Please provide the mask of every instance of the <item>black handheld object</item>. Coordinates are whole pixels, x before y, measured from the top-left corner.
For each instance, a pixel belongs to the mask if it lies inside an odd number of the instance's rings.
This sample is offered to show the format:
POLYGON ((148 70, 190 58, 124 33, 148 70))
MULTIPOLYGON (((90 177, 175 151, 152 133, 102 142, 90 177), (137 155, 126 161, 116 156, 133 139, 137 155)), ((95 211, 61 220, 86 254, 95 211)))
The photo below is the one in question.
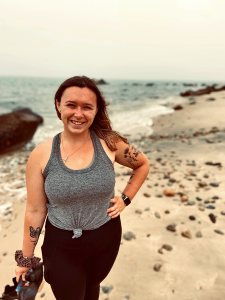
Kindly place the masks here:
POLYGON ((18 284, 15 277, 12 279, 14 284, 14 286, 12 286, 6 285, 5 290, 0 299, 5 300, 17 299, 20 300, 34 300, 38 291, 39 287, 42 282, 43 278, 43 262, 39 263, 28 271, 25 277, 26 280, 29 281, 29 286, 23 286, 26 282, 22 280, 22 276, 21 274, 18 284))

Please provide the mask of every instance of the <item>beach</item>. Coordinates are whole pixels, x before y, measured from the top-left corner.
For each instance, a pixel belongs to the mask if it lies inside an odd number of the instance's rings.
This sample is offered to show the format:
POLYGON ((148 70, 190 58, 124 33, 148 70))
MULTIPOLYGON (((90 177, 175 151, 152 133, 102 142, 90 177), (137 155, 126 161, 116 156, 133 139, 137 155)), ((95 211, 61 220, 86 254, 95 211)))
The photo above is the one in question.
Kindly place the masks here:
MULTIPOLYGON (((132 141, 132 144, 147 155, 150 165, 150 172, 143 185, 131 203, 121 214, 123 234, 121 245, 117 259, 111 271, 107 277, 101 284, 100 300, 117 300, 121 299, 140 300, 223 300, 225 296, 225 258, 224 254, 225 240, 225 176, 224 172, 225 160, 225 120, 224 116, 225 100, 225 91, 201 96, 187 97, 185 102, 181 103, 182 109, 153 118, 152 134, 132 141)), ((14 152, 0 157, 0 295, 5 285, 12 283, 11 278, 15 276, 14 270, 15 266, 14 256, 15 250, 22 249, 23 233, 23 224, 26 201, 25 166, 31 151, 22 150, 14 152)), ((116 180, 115 195, 120 195, 129 180, 131 170, 115 163, 116 180)), ((41 291, 37 294, 36 299, 55 300, 49 284, 45 283, 41 291)), ((44 236, 43 230, 36 247, 35 255, 41 257, 41 247, 44 236)))

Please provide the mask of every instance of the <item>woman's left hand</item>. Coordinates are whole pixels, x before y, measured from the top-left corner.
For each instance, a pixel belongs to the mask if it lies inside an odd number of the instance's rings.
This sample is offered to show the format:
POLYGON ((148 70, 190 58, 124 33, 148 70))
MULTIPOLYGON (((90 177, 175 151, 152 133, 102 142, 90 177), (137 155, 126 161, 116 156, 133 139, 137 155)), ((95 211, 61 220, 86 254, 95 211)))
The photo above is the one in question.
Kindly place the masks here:
POLYGON ((113 207, 110 207, 107 211, 109 217, 115 218, 123 211, 126 206, 121 196, 115 196, 114 198, 110 200, 110 203, 114 203, 113 207))

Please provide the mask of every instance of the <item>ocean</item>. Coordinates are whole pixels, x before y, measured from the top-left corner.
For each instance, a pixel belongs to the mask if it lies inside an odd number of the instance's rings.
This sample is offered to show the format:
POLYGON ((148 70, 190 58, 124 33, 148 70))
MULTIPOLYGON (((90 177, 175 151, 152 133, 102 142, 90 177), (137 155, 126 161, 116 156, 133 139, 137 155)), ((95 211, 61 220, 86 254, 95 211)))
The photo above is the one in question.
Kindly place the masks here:
MULTIPOLYGON (((152 125, 153 123, 152 118, 156 116, 173 112, 172 106, 187 100, 179 96, 180 92, 183 92, 189 89, 196 90, 204 87, 202 82, 190 82, 196 86, 184 86, 184 83, 191 83, 189 82, 129 80, 107 80, 107 84, 98 86, 107 102, 110 103, 108 107, 108 113, 114 129, 124 134, 134 137, 151 134, 153 132, 152 125), (147 83, 152 83, 152 86, 147 86, 147 83)), ((17 108, 24 107, 28 107, 44 118, 44 124, 38 128, 31 142, 25 147, 31 148, 62 131, 63 129, 63 124, 57 117, 54 105, 54 95, 59 86, 65 79, 55 78, 34 78, 12 77, 0 77, 0 114, 8 113, 17 108)), ((214 83, 204 82, 209 85, 214 83)))

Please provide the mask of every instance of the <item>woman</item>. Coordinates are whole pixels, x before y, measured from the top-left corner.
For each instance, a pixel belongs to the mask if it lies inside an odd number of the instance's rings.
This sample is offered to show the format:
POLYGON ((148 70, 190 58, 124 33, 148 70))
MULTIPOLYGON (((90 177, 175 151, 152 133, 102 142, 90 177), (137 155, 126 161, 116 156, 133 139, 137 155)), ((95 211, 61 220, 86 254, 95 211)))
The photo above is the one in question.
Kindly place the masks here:
POLYGON ((133 198, 143 183, 149 171, 149 163, 147 157, 128 143, 126 139, 111 129, 110 122, 106 110, 106 103, 94 82, 85 76, 80 77, 76 76, 62 83, 55 95, 55 106, 58 117, 64 124, 64 131, 37 146, 31 154, 27 164, 26 174, 27 186, 27 204, 25 213, 23 250, 16 253, 17 266, 16 270, 17 282, 21 274, 23 281, 28 270, 40 260, 33 257, 36 244, 47 214, 44 243, 41 247, 44 265, 44 278, 50 285, 57 300, 73 299, 80 300, 94 300, 99 299, 100 284, 108 274, 114 263, 119 249, 121 238, 121 227, 120 214, 133 198), (134 169, 122 195, 114 196, 115 174, 113 165, 115 161, 120 164, 134 169))

